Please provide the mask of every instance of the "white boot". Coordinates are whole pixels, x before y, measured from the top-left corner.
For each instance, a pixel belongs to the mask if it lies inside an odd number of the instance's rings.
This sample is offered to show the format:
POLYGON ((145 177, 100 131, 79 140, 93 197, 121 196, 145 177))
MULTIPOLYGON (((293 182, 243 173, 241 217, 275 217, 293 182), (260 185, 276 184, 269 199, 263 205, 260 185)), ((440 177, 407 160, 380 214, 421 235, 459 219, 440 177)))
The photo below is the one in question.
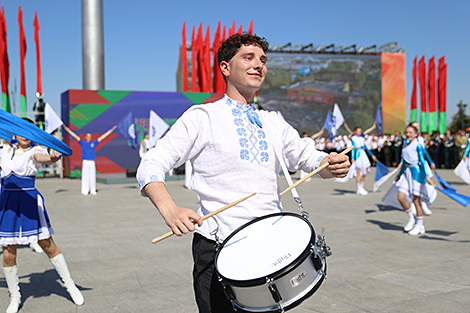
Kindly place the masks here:
POLYGON ((30 245, 31 249, 37 253, 43 253, 43 250, 40 245, 36 242, 31 242, 30 245))
POLYGON ((429 208, 425 202, 421 202, 421 204, 424 216, 425 215, 431 215, 432 213, 432 212, 429 208))
POLYGON ((75 285, 71 277, 63 254, 60 254, 50 260, 53 265, 64 283, 65 286, 73 301, 77 305, 83 305, 84 301, 83 296, 79 290, 75 285))
POLYGON ((21 302, 21 297, 19 285, 18 270, 18 266, 14 265, 16 266, 10 267, 3 267, 5 277, 9 291, 10 295, 10 303, 5 313, 17 313, 21 302))
POLYGON ((418 215, 417 214, 416 208, 413 202, 412 204, 411 202, 410 207, 412 211, 414 216, 418 215))

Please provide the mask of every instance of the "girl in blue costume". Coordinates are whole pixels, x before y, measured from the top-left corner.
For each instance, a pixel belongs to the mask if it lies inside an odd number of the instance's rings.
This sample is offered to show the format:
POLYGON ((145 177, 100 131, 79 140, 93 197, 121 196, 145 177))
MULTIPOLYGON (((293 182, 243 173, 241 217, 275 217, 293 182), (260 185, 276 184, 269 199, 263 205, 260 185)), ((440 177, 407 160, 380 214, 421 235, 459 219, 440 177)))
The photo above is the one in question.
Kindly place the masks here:
POLYGON ((408 125, 405 131, 405 136, 407 139, 402 151, 402 161, 398 167, 401 167, 396 179, 396 185, 398 188, 398 200, 406 213, 408 214, 409 220, 404 229, 411 235, 425 234, 425 229, 423 223, 423 211, 421 205, 421 200, 429 205, 430 197, 426 184, 433 185, 429 177, 430 173, 426 166, 424 155, 423 148, 417 139, 418 131, 416 127, 408 125), (407 196, 411 198, 416 208, 416 221, 410 205, 406 199, 407 196))
POLYGON ((370 155, 375 162, 379 161, 366 146, 364 137, 361 127, 355 127, 354 132, 354 136, 352 136, 351 140, 354 147, 351 157, 353 164, 352 169, 353 167, 356 172, 357 195, 367 195, 368 193, 364 187, 364 183, 371 164, 367 156, 364 152, 365 151, 370 155))
POLYGON ((10 295, 10 303, 7 309, 6 313, 17 313, 21 302, 21 296, 19 287, 18 268, 16 261, 17 251, 17 244, 24 245, 34 242, 39 243, 62 279, 75 304, 81 306, 84 302, 83 296, 75 285, 68 270, 66 262, 61 252, 52 239, 53 232, 44 204, 44 199, 35 186, 35 179, 40 163, 44 164, 57 162, 60 157, 56 154, 49 155, 44 147, 35 145, 29 140, 20 136, 16 135, 17 144, 8 143, 3 145, 0 154, 2 189, 0 196, 0 244, 3 248, 3 268, 10 295))

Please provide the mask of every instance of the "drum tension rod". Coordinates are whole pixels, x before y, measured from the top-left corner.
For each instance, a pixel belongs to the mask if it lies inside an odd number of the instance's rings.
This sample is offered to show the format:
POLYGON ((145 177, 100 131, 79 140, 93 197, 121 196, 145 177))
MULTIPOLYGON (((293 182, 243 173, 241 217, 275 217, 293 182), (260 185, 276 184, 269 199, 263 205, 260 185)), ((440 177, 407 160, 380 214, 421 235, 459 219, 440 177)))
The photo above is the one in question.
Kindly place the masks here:
POLYGON ((284 311, 284 310, 280 302, 282 299, 282 297, 279 292, 275 284, 273 284, 273 279, 268 277, 267 276, 266 281, 268 284, 268 288, 272 296, 274 301, 276 302, 279 307, 280 312, 283 313, 284 311))

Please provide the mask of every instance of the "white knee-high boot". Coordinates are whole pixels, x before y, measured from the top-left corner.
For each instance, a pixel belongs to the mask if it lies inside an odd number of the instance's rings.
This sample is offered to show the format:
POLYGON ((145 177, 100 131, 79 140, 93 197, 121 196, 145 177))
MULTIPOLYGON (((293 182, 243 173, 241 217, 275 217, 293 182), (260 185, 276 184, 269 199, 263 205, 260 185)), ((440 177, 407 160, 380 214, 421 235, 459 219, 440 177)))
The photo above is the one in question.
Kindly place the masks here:
POLYGON ((5 313, 17 313, 21 302, 21 297, 19 285, 18 270, 18 266, 14 265, 16 266, 10 267, 3 267, 3 269, 10 295, 10 303, 5 313))
POLYGON ((64 283, 65 286, 73 301, 77 305, 83 305, 84 301, 83 296, 79 290, 75 285, 71 277, 63 254, 60 254, 55 257, 50 259, 51 262, 54 266, 59 275, 64 283))

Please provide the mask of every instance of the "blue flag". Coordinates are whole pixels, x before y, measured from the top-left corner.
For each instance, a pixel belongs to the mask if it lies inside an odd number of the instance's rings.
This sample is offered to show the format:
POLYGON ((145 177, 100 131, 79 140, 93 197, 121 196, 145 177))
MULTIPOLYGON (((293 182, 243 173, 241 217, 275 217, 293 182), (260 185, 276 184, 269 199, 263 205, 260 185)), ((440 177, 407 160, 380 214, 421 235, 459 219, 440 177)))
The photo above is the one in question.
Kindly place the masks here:
POLYGON ((331 140, 334 136, 332 136, 331 117, 331 111, 329 110, 327 114, 327 116, 323 126, 329 133, 329 136, 331 140))
POLYGON ((134 120, 134 113, 132 109, 118 124, 117 127, 121 134, 127 139, 129 144, 133 147, 131 148, 137 149, 138 145, 138 142, 136 126, 134 120))
POLYGON ((450 190, 455 192, 456 190, 456 188, 452 186, 440 177, 437 173, 438 172, 434 172, 435 175, 438 181, 442 187, 443 188, 446 190, 450 190))
POLYGON ((30 140, 36 143, 53 149, 65 156, 69 156, 72 155, 72 149, 63 142, 31 123, 23 119, 3 110, 0 110, 0 137, 6 140, 11 141, 13 137, 13 133, 30 140))
POLYGON ((383 126, 382 119, 382 103, 379 103, 377 107, 376 115, 375 120, 377 127, 377 133, 380 135, 382 135, 383 126))
POLYGON ((470 197, 460 194, 455 191, 448 189, 442 189, 438 187, 435 188, 437 189, 452 199, 460 204, 465 207, 469 205, 470 203, 470 197))
POLYGON ((381 179, 383 177, 389 173, 389 170, 387 166, 381 162, 379 161, 377 161, 376 166, 376 172, 375 179, 373 180, 377 181, 381 179))

